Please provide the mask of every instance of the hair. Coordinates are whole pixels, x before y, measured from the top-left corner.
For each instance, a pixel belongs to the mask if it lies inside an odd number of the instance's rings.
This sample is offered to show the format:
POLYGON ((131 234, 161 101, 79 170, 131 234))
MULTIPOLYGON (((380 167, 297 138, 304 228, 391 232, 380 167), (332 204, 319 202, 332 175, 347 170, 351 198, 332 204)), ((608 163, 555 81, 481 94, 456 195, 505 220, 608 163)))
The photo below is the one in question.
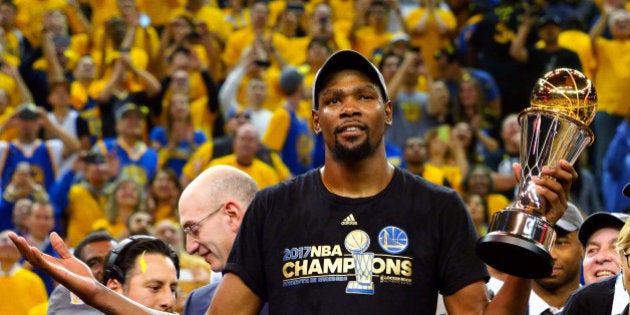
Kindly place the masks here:
MULTIPOLYGON (((170 113, 172 101, 173 97, 177 95, 182 95, 186 97, 189 103, 189 108, 190 106, 190 97, 187 93, 177 92, 172 94, 168 102, 166 117, 165 132, 169 135, 171 134, 174 122, 172 115, 170 113)), ((189 109, 189 112, 186 118, 186 122, 188 123, 192 123, 192 119, 191 114, 189 109)), ((189 144, 194 147, 192 148, 193 152, 195 148, 195 144, 193 140, 189 144)))
POLYGON ((478 170, 481 170, 483 173, 487 178, 489 182, 488 193, 492 193, 494 190, 494 184, 492 178, 492 169, 486 165, 484 164, 478 163, 476 164, 471 166, 462 181, 462 187, 464 191, 468 192, 468 187, 472 174, 478 170))
POLYGON ((620 256, 625 256, 625 252, 628 248, 630 245, 630 220, 626 220, 625 224, 623 226, 620 231, 617 241, 617 251, 619 252, 620 256))
POLYGON ((137 191, 139 200, 133 212, 141 211, 145 210, 145 201, 144 203, 145 195, 142 186, 138 182, 132 178, 127 176, 123 176, 117 180, 108 187, 108 191, 109 195, 106 202, 105 207, 105 212, 106 218, 109 223, 115 223, 118 217, 119 212, 118 211, 119 206, 116 197, 116 193, 123 183, 129 182, 133 182, 136 186, 137 191))
POLYGON ((385 60, 391 57, 395 57, 398 58, 398 66, 400 66, 401 65, 403 61, 401 57, 393 52, 389 51, 387 51, 378 59, 380 59, 378 63, 378 70, 382 72, 385 64, 385 60))
POLYGON ((75 248, 73 254, 76 257, 80 259, 83 254, 84 249, 87 245, 98 242, 108 241, 116 243, 116 240, 108 233, 102 230, 98 230, 90 233, 84 238, 80 242, 75 248))
POLYGON ((175 266, 178 279, 179 277, 179 258, 175 251, 166 243, 152 236, 142 235, 131 236, 118 243, 107 256, 104 269, 103 282, 105 286, 110 279, 118 280, 121 284, 125 283, 128 272, 134 268, 137 257, 146 254, 161 254, 171 259, 175 266))
POLYGON ((483 216, 483 220, 485 224, 489 224, 489 210, 487 201, 485 197, 477 193, 465 193, 462 199, 466 204, 467 205, 469 201, 470 201, 472 197, 477 196, 480 198, 482 206, 484 207, 483 216))

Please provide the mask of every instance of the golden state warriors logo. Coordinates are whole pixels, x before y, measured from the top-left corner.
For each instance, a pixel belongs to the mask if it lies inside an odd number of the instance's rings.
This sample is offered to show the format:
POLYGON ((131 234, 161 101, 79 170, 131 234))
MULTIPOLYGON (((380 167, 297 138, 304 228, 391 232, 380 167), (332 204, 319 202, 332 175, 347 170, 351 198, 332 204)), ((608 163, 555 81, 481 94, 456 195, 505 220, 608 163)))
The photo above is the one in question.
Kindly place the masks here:
POLYGON ((361 230, 353 230, 345 236, 344 246, 352 255, 354 262, 356 281, 349 281, 346 289, 346 293, 361 294, 374 294, 374 285, 372 281, 372 277, 374 254, 370 252, 365 253, 370 244, 370 239, 368 234, 361 230))
POLYGON ((388 253, 393 254, 398 254, 404 251, 408 246, 408 237, 405 231, 397 227, 393 226, 387 226, 380 231, 378 237, 378 241, 381 248, 388 253))

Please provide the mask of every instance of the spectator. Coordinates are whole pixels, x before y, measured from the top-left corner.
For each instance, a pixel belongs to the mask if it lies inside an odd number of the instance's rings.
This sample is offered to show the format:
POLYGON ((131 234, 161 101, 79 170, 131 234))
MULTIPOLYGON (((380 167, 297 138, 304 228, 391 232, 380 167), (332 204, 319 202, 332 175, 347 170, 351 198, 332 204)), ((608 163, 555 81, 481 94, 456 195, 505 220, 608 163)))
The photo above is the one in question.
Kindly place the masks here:
POLYGON ((234 167, 246 173, 253 178, 259 187, 262 188, 276 184, 280 182, 275 170, 272 167, 256 158, 256 155, 260 147, 260 143, 254 126, 250 124, 246 124, 239 127, 235 134, 233 147, 234 153, 226 156, 215 159, 210 162, 209 166, 222 165, 226 165, 234 167))
MULTIPOLYGON (((271 149, 279 153, 283 161, 289 168, 293 175, 298 175, 307 171, 310 164, 310 159, 313 146, 310 129, 308 123, 303 119, 298 116, 298 111, 303 95, 303 76, 295 68, 287 67, 282 72, 280 83, 283 93, 286 97, 286 101, 283 106, 276 109, 262 138, 262 143, 271 149)), ((264 187, 259 185, 260 188, 264 187)))
POLYGON ((73 248, 77 246, 92 230, 92 226, 97 220, 105 218, 105 207, 107 198, 106 189, 108 182, 117 175, 117 167, 110 165, 113 159, 109 159, 101 153, 95 152, 92 152, 80 158, 75 165, 74 171, 69 173, 64 176, 64 188, 60 188, 56 194, 53 194, 54 203, 56 208, 63 209, 66 220, 66 243, 73 248), (76 173, 83 173, 83 179, 76 183, 74 181, 76 173))
POLYGON ((448 46, 456 28, 456 20, 448 5, 436 0, 418 0, 418 7, 413 9, 408 13, 405 21, 406 27, 411 38, 411 45, 417 47, 421 47, 422 56, 427 64, 428 69, 428 73, 431 78, 438 78, 442 76, 439 71, 434 56, 437 51, 448 46))
MULTIPOLYGON (((390 5, 397 5, 398 1, 393 1, 387 2, 378 0, 372 1, 355 1, 355 8, 356 12, 353 23, 348 36, 353 49, 372 59, 377 55, 386 50, 394 34, 388 30, 390 11, 392 8, 396 12, 400 12, 399 7, 390 8, 390 5)), ((400 25, 404 25, 402 14, 396 15, 399 20, 400 25)))
POLYGON ((31 210, 33 202, 30 199, 24 198, 17 200, 14 205, 13 210, 13 216, 12 220, 14 227, 14 231, 19 235, 25 235, 28 233, 28 229, 26 221, 30 215, 31 210))
MULTIPOLYGON (((31 211, 26 221, 28 229, 28 233, 25 237, 31 246, 33 246, 45 253, 54 257, 59 257, 52 247, 48 234, 53 230, 55 224, 54 211, 52 205, 47 202, 34 202, 31 211)), ((46 288, 47 294, 50 295, 56 285, 54 281, 45 271, 38 268, 30 269, 41 278, 46 288)))
POLYGON ((92 230, 105 230, 115 238, 120 240, 128 236, 126 226, 130 216, 136 212, 145 211, 146 206, 146 202, 144 198, 142 186, 131 178, 123 176, 109 186, 107 201, 105 208, 105 218, 96 220, 92 225, 92 230))
POLYGON ((193 126, 188 95, 181 93, 176 93, 171 96, 171 99, 167 108, 166 123, 164 126, 156 126, 151 130, 150 135, 151 146, 159 155, 158 168, 169 168, 174 171, 177 176, 181 176, 182 169, 185 164, 194 151, 201 145, 207 141, 206 134, 193 126))
POLYGON ((20 254, 15 246, 8 237, 9 230, 0 231, 0 287, 5 288, 0 296, 0 314, 28 314, 29 310, 39 304, 47 301, 47 295, 45 287, 41 279, 35 274, 23 267, 19 262, 20 258, 20 254))
MULTIPOLYGON (((588 217, 583 224, 579 232, 579 240, 585 248, 586 255, 583 262, 584 278, 587 285, 573 294, 567 302, 564 309, 565 314, 624 314, 623 310, 629 300, 625 287, 624 278, 621 274, 619 265, 627 263, 625 257, 620 256, 624 253, 614 252, 615 248, 620 249, 615 244, 619 244, 620 231, 628 221, 628 214, 599 212, 588 217), (613 261, 620 259, 616 267, 613 261), (599 273, 592 273, 597 268, 599 273), (587 266, 587 259, 591 261, 587 266), (610 276, 616 272, 617 276, 610 276), (590 276, 587 278, 587 271, 590 276)), ((624 195, 630 198, 630 185, 624 189, 624 195)))
POLYGON ((451 45, 436 52, 433 56, 436 60, 438 68, 449 90, 452 104, 457 104, 457 99, 460 94, 460 84, 463 80, 473 78, 478 81, 483 91, 481 95, 483 95, 483 99, 487 102, 485 110, 496 119, 502 116, 501 109, 501 93, 498 85, 492 75, 485 71, 477 68, 465 67, 460 59, 460 52, 451 45))
MULTIPOLYGON (((249 111, 239 110, 230 111, 226 125, 226 136, 213 139, 213 141, 209 141, 200 146, 189 159, 183 169, 183 174, 181 181, 184 186, 195 178, 199 174, 208 167, 211 161, 217 158, 234 153, 234 134, 239 127, 250 122, 251 117, 249 111)), ((267 147, 261 144, 256 154, 256 158, 273 167, 279 179, 284 180, 290 177, 290 171, 278 154, 267 147)))
POLYGON ((582 71, 582 65, 578 55, 574 51, 564 48, 559 45, 559 35, 563 27, 561 18, 551 15, 547 15, 540 17, 531 16, 532 12, 526 12, 523 22, 519 27, 516 37, 512 42, 510 49, 510 55, 517 60, 526 64, 526 68, 530 77, 530 82, 524 83, 531 90, 538 79, 547 73, 558 68, 569 68, 582 71), (525 42, 531 30, 535 25, 538 38, 544 42, 544 48, 539 48, 532 46, 526 46, 525 42))
MULTIPOLYGON (((115 240, 108 234, 101 231, 91 233, 82 240, 77 246, 74 251, 74 256, 87 265, 90 269, 92 274, 97 281, 101 282, 103 277, 103 273, 107 255, 116 244, 115 240)), ((102 315, 100 312, 86 304, 62 285, 57 285, 53 291, 49 299, 47 314, 66 314, 89 315, 102 315)))
POLYGON ((503 209, 509 205, 510 201, 503 195, 495 192, 492 180, 492 170, 483 164, 476 164, 471 166, 468 172, 463 179, 462 185, 464 193, 471 193, 480 195, 484 200, 487 211, 485 215, 487 218, 491 218, 497 212, 503 209))
POLYGON ((386 141, 391 143, 399 147, 403 147, 406 139, 412 136, 418 136, 423 137, 428 130, 439 125, 437 109, 428 106, 428 94, 417 90, 418 78, 427 75, 427 69, 420 53, 410 51, 406 55, 396 73, 389 83, 388 92, 394 105, 393 112, 393 117, 386 135, 386 141))
POLYGON ((155 222, 159 222, 165 220, 170 220, 174 222, 179 222, 179 217, 177 209, 177 203, 182 190, 179 180, 179 177, 170 169, 167 168, 158 170, 155 177, 150 181, 148 188, 148 210, 155 222))
POLYGON ((580 287, 580 273, 583 250, 578 238, 578 230, 584 221, 581 211, 570 203, 567 210, 555 226, 557 234, 555 243, 551 251, 551 255, 554 260, 553 273, 548 277, 534 280, 532 284, 532 292, 530 296, 528 310, 530 314, 544 314, 548 312, 552 314, 556 314, 562 310, 570 295, 580 287))
POLYGON ((603 160, 603 176, 602 178, 604 202, 607 211, 612 212, 619 212, 630 213, 630 200, 623 197, 621 193, 624 187, 624 184, 630 182, 630 112, 626 119, 619 124, 616 132, 609 145, 603 160))
POLYGON ((251 123, 256 127, 258 135, 264 135, 270 123, 273 112, 265 108, 264 105, 268 97, 270 87, 265 80, 256 74, 260 71, 256 61, 255 56, 251 50, 245 54, 240 61, 230 73, 220 90, 219 95, 222 111, 227 122, 229 114, 239 110, 245 110, 249 113, 251 123), (240 88, 244 83, 246 87, 246 100, 244 104, 239 103, 237 94, 240 88), (244 82, 245 76, 249 77, 246 84, 244 82))
POLYGON ((45 189, 49 189, 58 175, 56 171, 62 159, 80 150, 80 143, 75 137, 50 121, 45 110, 29 103, 20 107, 0 128, 0 133, 7 127, 15 126, 18 131, 18 138, 12 142, 0 142, 0 156, 5 156, 4 160, 0 162, 0 170, 1 178, 0 187, 6 187, 15 169, 20 162, 29 162, 33 170, 36 182, 43 185, 45 189), (38 138, 38 134, 42 129, 46 132, 57 136, 59 138, 42 141, 38 138))
POLYGON ((605 279, 618 274, 621 269, 621 258, 616 251, 615 247, 619 236, 619 232, 624 223, 628 220, 628 215, 619 213, 598 212, 588 217, 582 225, 579 232, 579 238, 584 248, 585 255, 583 263, 583 272, 585 284, 601 281, 605 279))
MULTIPOLYGON (((591 39, 597 62, 597 67, 595 72, 594 83, 598 96, 598 103, 597 112, 592 127, 597 140, 591 150, 591 163, 595 168, 595 173, 598 183, 602 184, 603 162, 606 151, 615 134, 617 126, 630 114, 630 108, 625 101, 630 97, 630 90, 625 88, 630 84, 630 63, 622 52, 630 46, 630 13, 624 9, 615 9, 609 2, 604 2, 601 16, 593 26, 590 32, 591 39), (606 39, 600 36, 607 24, 610 28, 612 39, 606 39)), ((602 193, 611 188, 601 186, 602 193)))
POLYGON ((143 141, 144 119, 146 115, 147 108, 133 103, 126 103, 119 108, 116 113, 116 126, 118 137, 104 139, 96 143, 94 149, 104 155, 112 156, 118 160, 118 176, 127 176, 133 178, 136 182, 144 187, 155 174, 158 168, 158 154, 143 141))
POLYGON ((464 193, 463 199, 469 212, 477 233, 479 237, 486 235, 488 230, 488 207, 486 202, 483 196, 475 193, 464 193))

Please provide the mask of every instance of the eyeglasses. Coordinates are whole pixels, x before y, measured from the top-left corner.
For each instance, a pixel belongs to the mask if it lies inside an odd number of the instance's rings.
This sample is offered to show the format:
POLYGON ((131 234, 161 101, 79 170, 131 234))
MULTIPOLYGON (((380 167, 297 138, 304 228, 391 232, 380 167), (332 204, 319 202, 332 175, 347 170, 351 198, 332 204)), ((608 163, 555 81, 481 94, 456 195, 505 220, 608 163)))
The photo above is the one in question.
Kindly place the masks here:
POLYGON ((223 208, 225 204, 223 203, 215 210, 210 213, 205 217, 195 223, 194 223, 183 228, 183 231, 187 234, 191 236, 195 237, 198 235, 201 225, 213 215, 223 208))

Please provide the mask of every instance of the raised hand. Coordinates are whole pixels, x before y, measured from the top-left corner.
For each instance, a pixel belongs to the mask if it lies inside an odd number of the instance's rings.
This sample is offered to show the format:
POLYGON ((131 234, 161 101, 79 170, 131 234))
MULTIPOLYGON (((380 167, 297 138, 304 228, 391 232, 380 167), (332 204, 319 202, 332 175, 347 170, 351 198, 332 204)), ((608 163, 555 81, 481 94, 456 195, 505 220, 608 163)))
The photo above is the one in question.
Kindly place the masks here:
POLYGON ((30 246, 25 239, 12 232, 7 236, 13 241, 24 258, 32 265, 43 270, 57 281, 75 293, 83 299, 86 300, 97 291, 98 283, 92 274, 88 266, 72 255, 58 234, 54 232, 50 234, 50 240, 52 245, 59 255, 59 258, 53 257, 42 252, 34 246, 30 246))

